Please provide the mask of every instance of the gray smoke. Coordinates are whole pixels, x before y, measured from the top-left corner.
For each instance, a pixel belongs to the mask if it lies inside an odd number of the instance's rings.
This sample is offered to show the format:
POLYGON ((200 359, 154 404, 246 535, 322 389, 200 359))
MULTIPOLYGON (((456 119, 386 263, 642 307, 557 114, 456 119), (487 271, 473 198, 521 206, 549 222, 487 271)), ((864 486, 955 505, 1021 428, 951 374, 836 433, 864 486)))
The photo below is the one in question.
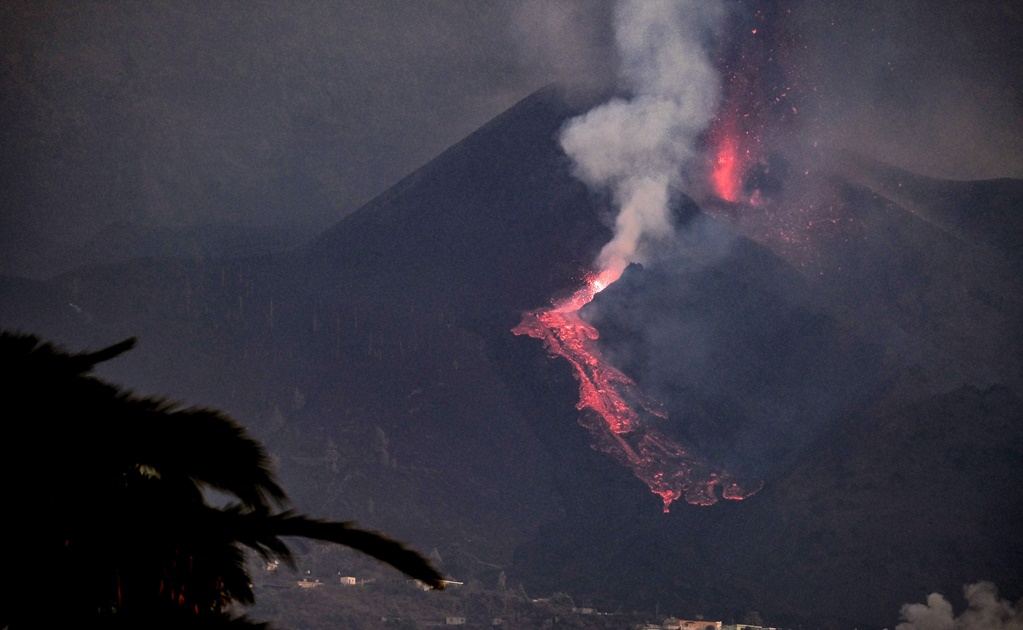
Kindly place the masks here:
POLYGON ((720 90, 719 79, 704 45, 724 20, 724 9, 720 2, 645 0, 624 0, 617 5, 615 17, 615 40, 620 56, 620 77, 624 88, 632 95, 628 98, 616 98, 569 122, 561 135, 561 146, 574 161, 576 175, 590 186, 612 190, 619 211, 615 221, 613 239, 602 249, 597 262, 599 271, 611 270, 616 278, 629 263, 645 260, 644 242, 649 238, 664 238, 672 233, 669 190, 672 186, 686 187, 685 169, 694 162, 696 137, 706 128, 716 112, 720 90))
POLYGON ((580 97, 589 103, 615 82, 616 61, 613 52, 613 3, 606 0, 588 0, 581 2, 570 0, 521 0, 511 13, 510 29, 520 63, 538 82, 559 84, 569 98, 580 97))
POLYGON ((1023 13, 1016 2, 958 2, 926 0, 864 0, 856 3, 814 0, 802 0, 791 5, 791 28, 798 34, 801 50, 792 57, 793 69, 813 86, 814 101, 800 110, 816 121, 808 132, 820 143, 843 147, 930 176, 959 180, 1023 176, 1023 101, 1020 97, 1022 76, 1016 63, 1023 49, 1023 13))
POLYGON ((983 581, 963 587, 967 603, 967 609, 955 617, 952 605, 939 593, 931 593, 924 604, 907 604, 902 607, 901 616, 905 621, 897 626, 895 630, 1023 630, 1023 600, 1013 605, 1010 601, 999 598, 996 586, 990 582, 983 581))

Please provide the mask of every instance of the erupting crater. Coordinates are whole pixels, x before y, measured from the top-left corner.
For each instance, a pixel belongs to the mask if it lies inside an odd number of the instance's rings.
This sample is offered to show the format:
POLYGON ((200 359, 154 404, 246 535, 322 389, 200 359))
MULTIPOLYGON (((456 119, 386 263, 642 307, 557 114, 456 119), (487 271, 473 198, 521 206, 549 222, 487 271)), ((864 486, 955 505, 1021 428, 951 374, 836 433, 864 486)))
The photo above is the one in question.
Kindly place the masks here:
POLYGON ((594 448, 608 454, 627 467, 657 495, 662 498, 665 513, 676 499, 682 498, 690 504, 706 506, 718 502, 718 491, 724 499, 742 500, 759 491, 763 483, 751 488, 743 486, 726 472, 715 469, 684 445, 660 432, 652 423, 653 419, 667 419, 668 414, 658 402, 647 396, 633 380, 608 362, 602 354, 596 342, 599 336, 597 329, 580 317, 579 310, 620 275, 611 270, 587 276, 584 286, 567 298, 556 302, 551 308, 526 312, 521 321, 512 331, 516 335, 525 335, 542 340, 551 357, 561 357, 570 363, 579 386, 579 401, 576 406, 583 414, 579 421, 590 433, 594 448))
POLYGON ((714 153, 711 176, 711 180, 714 193, 721 198, 730 202, 738 202, 743 193, 743 175, 749 166, 750 156, 750 150, 743 147, 743 142, 732 117, 728 117, 720 120, 711 136, 711 142, 715 149, 714 153))

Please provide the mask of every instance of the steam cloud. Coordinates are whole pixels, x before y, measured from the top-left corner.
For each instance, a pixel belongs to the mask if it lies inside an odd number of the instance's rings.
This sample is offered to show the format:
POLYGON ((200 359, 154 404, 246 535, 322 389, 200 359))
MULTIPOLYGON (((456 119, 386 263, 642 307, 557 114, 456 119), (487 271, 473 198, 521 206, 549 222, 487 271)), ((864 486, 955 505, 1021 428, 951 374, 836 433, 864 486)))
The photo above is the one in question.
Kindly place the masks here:
POLYGON ((590 186, 611 189, 619 209, 615 222, 613 239, 602 249, 597 262, 600 271, 611 271, 616 278, 629 262, 643 262, 645 241, 669 236, 672 231, 668 204, 670 187, 684 185, 684 174, 695 156, 696 139, 712 119, 718 106, 720 83, 704 45, 723 22, 724 10, 720 3, 694 0, 621 0, 615 10, 615 40, 621 59, 621 79, 632 98, 616 98, 569 122, 561 135, 561 147, 574 160, 576 176, 590 186))
POLYGON ((991 582, 980 582, 964 586, 964 592, 968 605, 967 609, 958 617, 954 616, 952 605, 939 593, 929 595, 925 604, 907 604, 902 607, 901 614, 905 622, 898 625, 895 630, 1023 630, 1023 600, 1014 605, 1009 601, 999 598, 997 588, 991 582))

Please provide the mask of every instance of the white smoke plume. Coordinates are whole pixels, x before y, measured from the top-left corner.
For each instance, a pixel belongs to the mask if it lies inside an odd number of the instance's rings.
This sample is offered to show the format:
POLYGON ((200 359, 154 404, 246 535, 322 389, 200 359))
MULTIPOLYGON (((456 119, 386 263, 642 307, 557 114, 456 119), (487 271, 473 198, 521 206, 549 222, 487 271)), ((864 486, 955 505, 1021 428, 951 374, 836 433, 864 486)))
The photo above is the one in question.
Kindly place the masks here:
POLYGON ((631 97, 614 99, 569 122, 561 134, 561 147, 574 160, 576 176, 590 186, 612 189, 618 209, 613 238, 603 249, 597 262, 600 271, 613 271, 615 278, 629 262, 642 262, 644 239, 669 236, 672 230, 668 206, 670 186, 684 186, 686 170, 696 157, 696 139, 714 117, 720 96, 720 81, 705 46, 724 19, 724 9, 720 2, 705 0, 621 0, 616 7, 615 37, 621 63, 620 78, 631 97))
POLYGON ((993 583, 983 582, 966 585, 964 591, 968 606, 958 617, 954 616, 953 607, 940 593, 934 593, 928 596, 925 604, 905 604, 901 610, 901 615, 905 622, 898 625, 895 630, 1023 630, 1023 600, 1014 605, 1009 601, 999 598, 997 589, 993 583))

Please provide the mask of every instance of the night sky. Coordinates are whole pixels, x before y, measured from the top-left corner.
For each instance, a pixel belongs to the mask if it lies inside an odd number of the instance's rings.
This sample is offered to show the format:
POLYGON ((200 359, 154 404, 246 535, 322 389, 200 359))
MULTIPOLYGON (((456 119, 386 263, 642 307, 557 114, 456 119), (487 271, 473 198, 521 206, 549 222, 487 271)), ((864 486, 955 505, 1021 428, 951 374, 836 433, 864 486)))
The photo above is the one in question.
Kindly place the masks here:
MULTIPOLYGON (((471 269, 483 251, 465 243, 498 233, 478 227, 500 219, 524 234, 540 234, 543 210, 527 217, 446 215, 436 222, 428 211, 472 208, 477 199, 427 199, 425 215, 400 195, 369 207, 382 209, 350 233, 330 228, 504 111, 551 83, 561 88, 569 110, 644 93, 629 55, 645 56, 644 41, 634 41, 631 53, 616 42, 616 3, 609 0, 382 0, 210 2, 0 1, 0 275, 68 283, 59 274, 96 263, 169 253, 201 268, 206 255, 236 257, 311 243, 309 251, 327 261, 344 260, 348 252, 322 251, 341 242, 369 279, 405 274, 381 252, 395 251, 416 273, 441 242, 438 269, 471 269), (423 252, 397 242, 421 237, 423 252), (405 227, 386 225, 387 217, 405 217, 405 227)), ((841 328, 814 310, 790 307, 813 274, 775 218, 733 212, 755 208, 763 200, 712 198, 703 211, 758 242, 736 246, 734 235, 699 219, 679 234, 702 245, 660 257, 620 256, 618 273, 631 262, 652 263, 603 296, 609 343, 608 353, 629 361, 655 393, 669 399, 690 366, 705 361, 691 387, 706 389, 706 409, 749 395, 751 407, 777 395, 763 417, 786 419, 723 437, 717 415, 706 428, 694 420, 686 437, 722 460, 744 445, 746 462, 781 478, 818 435, 803 432, 810 416, 837 423, 864 393, 878 390, 892 356, 852 335, 879 336, 868 317, 915 290, 885 284, 920 280, 919 295, 931 290, 928 263, 946 254, 919 242, 902 247, 901 234, 917 234, 915 220, 880 203, 878 194, 852 193, 853 175, 837 185, 801 166, 842 155, 859 165, 881 163, 946 180, 1023 179, 1023 11, 1016 2, 794 0, 705 2, 708 29, 686 31, 709 48, 709 109, 734 113, 737 126, 756 135, 757 189, 781 218, 799 222, 807 241, 813 219, 837 225, 818 283, 861 330, 841 328), (783 163, 807 178, 807 196, 828 194, 864 216, 798 214, 772 198, 772 169, 783 163), (674 327, 692 305, 691 328, 720 333, 726 350, 701 356, 692 331, 652 325, 661 288, 673 298, 685 294, 691 303, 675 304, 674 327), (824 383, 818 406, 806 412, 807 391, 761 378, 774 370, 792 384, 805 374, 824 383), (747 347, 780 331, 790 338, 788 373, 772 347, 755 356, 747 347), (788 459, 756 450, 778 432, 800 434, 788 459), (650 342, 660 352, 647 360, 628 325, 665 333, 650 342), (777 293, 735 300, 749 285, 779 288, 777 293), (873 221, 862 259, 855 230, 873 221), (742 385, 748 377, 765 391, 742 385)), ((970 350, 963 373, 983 373, 987 356, 1008 356, 1015 323, 998 314, 1016 312, 969 283, 982 272, 960 251, 941 262, 937 277, 965 278, 970 300, 935 299, 934 313, 949 301, 948 323, 921 310, 916 326, 927 358, 970 350)), ((573 194, 614 207, 633 173, 603 172, 600 152, 616 131, 594 125, 573 138, 569 158, 546 161, 575 175, 573 194)), ((266 297, 271 321, 306 321, 300 290, 265 268, 265 295, 246 293, 248 316, 231 293, 222 320, 245 322, 266 297)), ((708 151, 726 134, 712 112, 688 132, 686 152, 708 151)), ((678 188, 701 203, 712 196, 675 172, 664 178, 664 212, 674 212, 678 188)), ((990 281, 991 294, 1014 306, 1019 284, 1010 270, 990 281)), ((481 166, 477 182, 499 191, 506 181, 481 166)), ((235 275, 218 270, 219 290, 252 271, 241 262, 235 275)), ((919 183, 909 199, 960 188, 919 183)), ((318 335, 324 290, 308 305, 318 335)), ((909 299, 893 317, 892 334, 905 332, 895 320, 918 305, 909 299)), ((933 239, 960 237, 938 219, 933 239)), ((679 171, 689 157, 671 154, 667 170, 679 171)), ((1000 363, 980 386, 1001 385, 1000 363)), ((533 197, 522 193, 499 207, 500 212, 533 197)), ((503 309, 510 288, 493 289, 503 309)), ((1000 182, 990 189, 1014 191, 1017 182, 1000 182)), ((569 276, 568 264, 541 277, 569 276)), ((139 308, 130 297, 110 310, 139 308)), ((550 258, 571 260, 583 254, 556 252, 550 258)), ((691 408, 689 391, 683 391, 678 407, 691 408)), ((337 289, 336 300, 347 305, 350 294, 337 289)), ((452 162, 468 159, 464 145, 452 162)), ((495 334, 510 338, 509 323, 495 334)))
MULTIPOLYGON (((0 4, 0 61, 2 65, 0 175, 4 253, 0 271, 41 276, 61 267, 25 261, 19 245, 36 242, 81 245, 111 224, 176 228, 201 225, 278 226, 306 237, 324 229, 537 88, 553 81, 586 98, 613 85, 618 63, 613 40, 613 3, 592 1, 424 2, 392 1, 208 3, 14 2, 0 4)), ((772 16, 767 28, 786 33, 785 73, 800 79, 806 101, 800 133, 813 143, 837 144, 925 174, 951 178, 1020 177, 1023 173, 1023 106, 1018 60, 1023 57, 1023 15, 1012 2, 961 3, 921 1, 850 3, 839 2, 727 3, 736 16, 767 7, 772 16)))

